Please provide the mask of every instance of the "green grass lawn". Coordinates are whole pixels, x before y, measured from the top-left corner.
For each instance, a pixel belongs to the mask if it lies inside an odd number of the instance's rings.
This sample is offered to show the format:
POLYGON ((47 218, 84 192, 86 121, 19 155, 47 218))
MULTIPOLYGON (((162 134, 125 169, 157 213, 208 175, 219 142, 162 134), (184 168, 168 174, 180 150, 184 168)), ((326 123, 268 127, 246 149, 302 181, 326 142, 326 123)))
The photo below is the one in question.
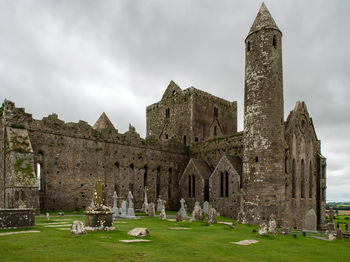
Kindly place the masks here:
MULTIPOLYGON (((51 217, 48 223, 45 217, 36 217, 36 227, 27 230, 37 230, 41 233, 34 233, 0 236, 0 261, 131 261, 205 261, 312 261, 350 261, 350 240, 334 241, 330 242, 306 237, 299 235, 295 239, 292 234, 285 236, 280 235, 263 237, 251 231, 255 226, 237 224, 234 220, 220 217, 218 221, 232 221, 236 227, 232 229, 226 225, 215 224, 208 227, 200 222, 178 222, 162 221, 157 217, 145 217, 135 220, 124 220, 125 224, 115 223, 116 230, 107 232, 90 232, 86 235, 73 237, 68 230, 59 230, 53 227, 45 227, 46 224, 58 223, 57 219, 69 219, 69 224, 74 220, 84 220, 84 216, 80 214, 74 214, 63 217, 51 217), (122 239, 134 239, 134 237, 128 236, 127 232, 136 227, 147 227, 150 231, 150 236, 144 237, 152 242, 127 244, 118 241, 122 239), (229 243, 235 241, 239 241, 245 239, 255 239, 260 242, 249 246, 241 246, 229 243), (190 227, 191 230, 174 231, 167 229, 171 227, 190 227)), ((0 230, 0 232, 20 231, 18 230, 0 230)))

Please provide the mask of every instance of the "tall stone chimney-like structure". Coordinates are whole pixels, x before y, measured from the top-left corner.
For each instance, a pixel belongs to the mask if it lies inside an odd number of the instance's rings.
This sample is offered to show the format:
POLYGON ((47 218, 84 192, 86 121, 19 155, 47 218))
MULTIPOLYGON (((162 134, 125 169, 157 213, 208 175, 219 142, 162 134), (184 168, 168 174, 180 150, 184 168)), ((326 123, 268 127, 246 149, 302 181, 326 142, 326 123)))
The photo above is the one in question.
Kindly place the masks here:
POLYGON ((271 214, 276 215, 277 223, 281 223, 283 197, 285 196, 284 191, 284 113, 282 69, 282 34, 263 2, 245 41, 245 83, 244 106, 244 148, 243 171, 244 202, 241 211, 247 222, 256 223, 263 220, 268 221, 271 214))

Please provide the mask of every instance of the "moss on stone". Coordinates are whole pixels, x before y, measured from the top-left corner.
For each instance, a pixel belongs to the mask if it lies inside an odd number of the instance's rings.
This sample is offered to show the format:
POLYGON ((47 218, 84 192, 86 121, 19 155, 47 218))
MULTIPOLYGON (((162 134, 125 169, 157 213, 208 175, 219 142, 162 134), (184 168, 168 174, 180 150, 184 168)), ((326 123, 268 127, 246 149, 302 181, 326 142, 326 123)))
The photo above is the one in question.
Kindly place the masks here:
POLYGON ((33 180, 35 179, 35 175, 33 171, 33 169, 29 163, 26 163, 24 168, 23 165, 23 164, 25 160, 26 159, 20 158, 18 159, 17 159, 14 165, 14 171, 16 175, 17 181, 23 184, 32 184, 33 180))

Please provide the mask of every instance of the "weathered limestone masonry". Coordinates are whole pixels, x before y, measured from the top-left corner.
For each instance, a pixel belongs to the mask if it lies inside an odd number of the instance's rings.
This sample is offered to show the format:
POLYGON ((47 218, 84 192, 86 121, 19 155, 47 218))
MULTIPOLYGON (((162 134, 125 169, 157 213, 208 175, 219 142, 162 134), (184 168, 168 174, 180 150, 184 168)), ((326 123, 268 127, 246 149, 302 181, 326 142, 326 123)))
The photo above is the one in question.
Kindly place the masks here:
POLYGON ((230 102, 221 98, 216 97, 200 90, 191 87, 182 91, 173 81, 171 81, 162 98, 159 102, 147 107, 147 136, 153 135, 162 140, 166 140, 174 137, 185 145, 189 145, 195 142, 202 141, 211 138, 227 136, 237 132, 237 101, 230 102))
POLYGON ((284 195, 284 124, 282 70, 282 34, 264 4, 263 4, 255 20, 245 41, 246 47, 245 84, 244 107, 244 146, 243 169, 243 183, 246 187, 246 191, 244 195, 245 202, 244 211, 247 217, 248 222, 256 223, 261 220, 268 220, 271 214, 277 215, 277 220, 281 220, 281 214, 285 200, 284 195))
POLYGON ((193 210, 196 201, 201 205, 206 201, 222 215, 236 219, 243 223, 268 223, 270 217, 276 217, 277 227, 304 229, 306 214, 317 214, 317 228, 322 229, 325 223, 326 175, 326 160, 321 153, 321 144, 316 135, 315 129, 304 102, 298 102, 284 122, 282 62, 282 34, 263 3, 245 41, 246 53, 244 111, 244 132, 237 132, 237 103, 228 101, 191 87, 183 90, 171 80, 160 101, 147 107, 147 137, 143 140, 131 125, 126 133, 120 134, 104 112, 92 127, 82 120, 77 123, 66 123, 53 114, 40 120, 35 120, 21 108, 16 108, 14 103, 6 100, 0 110, 0 208, 32 207, 43 210, 75 210, 84 209, 90 205, 95 181, 100 179, 104 185, 106 204, 112 207, 114 190, 120 202, 127 199, 128 191, 132 192, 135 209, 142 209, 144 187, 148 186, 148 201, 155 203, 159 197, 166 202, 166 210, 178 210, 180 198, 187 204, 187 210, 193 210))
MULTIPOLYGON (((15 126, 17 131, 27 132, 33 147, 33 158, 32 163, 37 171, 40 164, 40 190, 37 189, 37 183, 35 179, 36 192, 40 195, 40 209, 45 210, 56 210, 69 209, 76 210, 86 208, 90 203, 93 191, 95 180, 103 180, 106 187, 107 203, 111 206, 113 193, 116 190, 121 200, 126 199, 129 190, 133 192, 136 208, 141 208, 143 200, 143 187, 147 185, 149 189, 149 201, 156 201, 156 197, 160 194, 162 198, 167 200, 168 208, 177 208, 178 190, 177 192, 178 175, 183 170, 188 158, 182 144, 171 141, 161 143, 151 137, 142 140, 132 127, 124 134, 119 134, 113 126, 107 125, 100 129, 94 129, 85 122, 73 123, 65 123, 57 118, 57 115, 51 115, 41 120, 35 120, 22 109, 17 109, 12 102, 4 101, 4 112, 11 112, 11 114, 4 114, 4 120, 8 130, 15 126)), ((6 180, 5 189, 10 181, 6 180)), ((14 163, 7 162, 8 167, 14 163)), ((3 206, 8 207, 6 201, 3 206)), ((4 173, 8 176, 8 172, 4 173)))

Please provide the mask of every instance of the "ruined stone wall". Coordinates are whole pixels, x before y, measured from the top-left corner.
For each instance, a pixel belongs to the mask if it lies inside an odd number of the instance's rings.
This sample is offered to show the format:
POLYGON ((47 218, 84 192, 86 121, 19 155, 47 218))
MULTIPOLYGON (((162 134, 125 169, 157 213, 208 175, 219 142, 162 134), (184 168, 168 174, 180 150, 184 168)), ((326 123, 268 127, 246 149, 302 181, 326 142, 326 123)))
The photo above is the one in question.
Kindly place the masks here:
POLYGON ((174 82, 171 82, 165 92, 161 101, 146 108, 147 114, 147 136, 153 135, 163 140, 175 138, 180 142, 187 145, 200 141, 216 137, 231 135, 237 132, 237 103, 228 101, 214 96, 192 87, 182 91, 174 82))
POLYGON ((189 149, 190 157, 201 159, 207 162, 209 166, 212 170, 216 167, 223 155, 234 155, 238 156, 242 158, 243 156, 243 133, 241 132, 236 133, 236 134, 226 137, 217 138, 197 143, 193 144, 189 149))
POLYGON ((41 210, 77 210, 85 208, 90 204, 95 180, 100 179, 104 180, 107 204, 112 205, 112 199, 113 191, 116 190, 121 199, 126 198, 129 190, 133 191, 135 207, 140 209, 143 201, 143 188, 147 177, 146 185, 149 187, 148 198, 151 203, 156 201, 157 187, 162 198, 167 200, 167 209, 177 209, 178 203, 178 191, 177 187, 179 176, 183 171, 188 158, 185 153, 183 145, 171 140, 161 143, 151 137, 143 141, 132 128, 124 134, 119 134, 115 129, 95 130, 85 122, 73 123, 65 123, 58 119, 57 115, 52 115, 41 120, 35 120, 31 118, 23 122, 16 122, 16 118, 23 119, 24 111, 9 105, 14 113, 7 121, 13 126, 21 124, 28 131, 34 154, 33 164, 37 169, 37 163, 41 165, 42 187, 40 192, 41 200, 41 210), (143 175, 147 169, 147 176, 143 175))
POLYGON ((184 91, 192 94, 192 122, 193 138, 192 142, 195 142, 196 138, 200 141, 209 139, 217 137, 223 137, 232 135, 237 132, 237 102, 230 102, 226 100, 216 97, 205 92, 192 88, 190 88, 184 91))
MULTIPOLYGON (((304 102, 297 102, 295 108, 290 114, 286 123, 286 142, 288 146, 286 150, 285 159, 285 170, 286 178, 285 189, 286 207, 290 213, 286 219, 291 227, 302 229, 304 228, 305 217, 309 210, 313 209, 318 216, 321 216, 319 204, 320 198, 317 193, 317 188, 320 183, 318 176, 319 169, 317 160, 319 153, 318 145, 319 145, 313 126, 312 120, 309 116, 304 102)), ((319 221, 319 227, 323 224, 319 221)))
MULTIPOLYGON (((203 178, 198 172, 198 170, 196 170, 194 165, 189 165, 191 166, 187 167, 179 181, 179 190, 180 198, 183 198, 186 202, 187 207, 187 211, 190 212, 192 211, 195 205, 195 202, 199 202, 201 206, 205 200, 204 198, 205 182, 203 178), (190 182, 189 184, 189 179, 191 179, 193 184, 193 180, 193 176, 195 180, 195 190, 194 194, 191 192, 191 196, 189 193, 189 188, 190 182)), ((193 191, 193 187, 191 184, 191 191, 192 191, 193 191)))
POLYGON ((240 181, 241 177, 225 156, 220 160, 220 161, 210 177, 209 181, 210 195, 210 202, 217 211, 223 216, 232 218, 237 220, 239 209, 240 208, 241 194, 240 181))
POLYGON ((191 96, 184 93, 173 81, 169 85, 160 101, 147 107, 146 112, 146 130, 147 136, 154 136, 164 141, 173 138, 184 144, 189 144, 192 140, 191 117, 191 96))

